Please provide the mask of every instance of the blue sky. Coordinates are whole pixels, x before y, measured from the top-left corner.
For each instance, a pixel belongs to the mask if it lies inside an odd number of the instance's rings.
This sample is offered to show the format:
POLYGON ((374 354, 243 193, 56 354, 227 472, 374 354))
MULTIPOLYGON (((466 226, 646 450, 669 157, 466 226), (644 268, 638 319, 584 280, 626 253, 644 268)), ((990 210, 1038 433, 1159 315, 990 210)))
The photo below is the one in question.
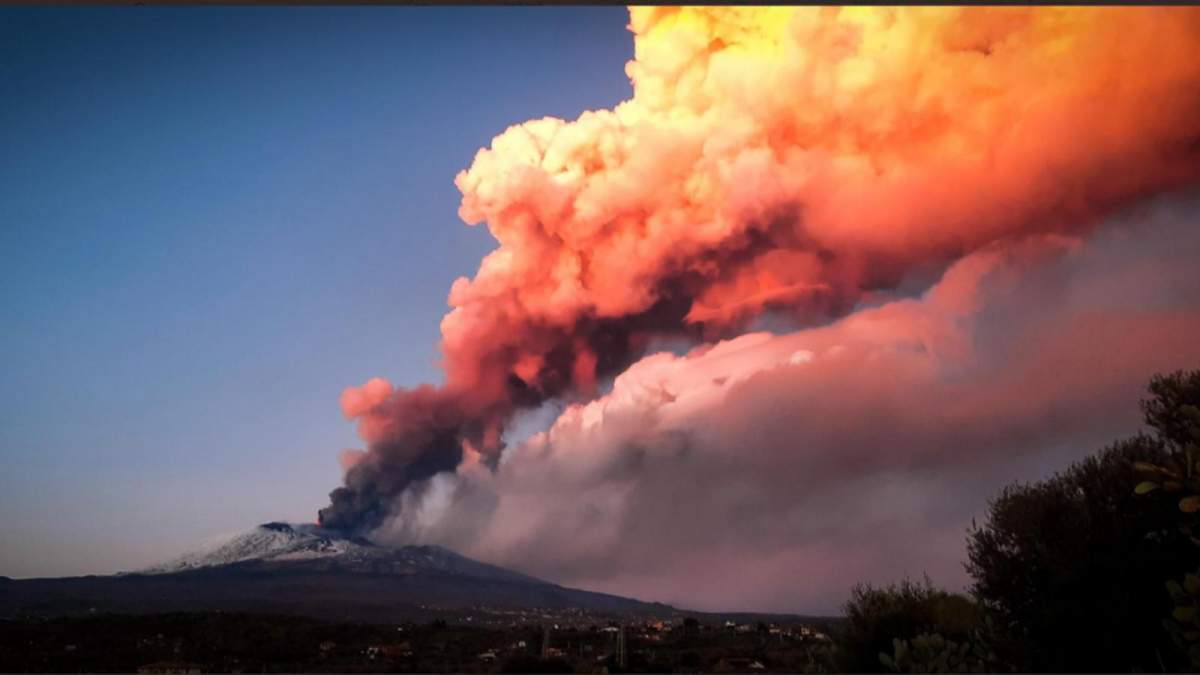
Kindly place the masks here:
POLYGON ((471 274, 493 243, 487 232, 461 223, 453 175, 508 125, 546 115, 573 118, 588 108, 610 107, 631 92, 622 67, 633 51, 622 8, 108 8, 0 8, 0 303, 2 315, 0 383, 0 575, 33 576, 115 571, 154 562, 210 537, 272 519, 310 520, 340 479, 336 453, 359 443, 336 405, 342 388, 379 374, 403 385, 437 380, 437 328, 453 278, 471 274))

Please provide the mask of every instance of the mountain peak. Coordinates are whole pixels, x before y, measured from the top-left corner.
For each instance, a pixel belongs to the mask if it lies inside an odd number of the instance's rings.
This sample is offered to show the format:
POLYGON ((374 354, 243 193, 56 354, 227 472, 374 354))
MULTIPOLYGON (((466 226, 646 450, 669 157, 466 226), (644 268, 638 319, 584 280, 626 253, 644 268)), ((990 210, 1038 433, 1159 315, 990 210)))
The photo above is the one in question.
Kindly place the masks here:
POLYGON ((337 615, 391 621, 456 608, 552 608, 614 613, 675 611, 670 607, 564 587, 466 557, 436 545, 388 546, 313 525, 269 521, 163 564, 142 571, 111 576, 0 581, 0 615, 28 612, 41 613, 88 605, 112 612, 229 610, 273 611, 321 616, 337 615))
POLYGON ((542 582, 527 576, 470 559, 437 545, 411 545, 396 547, 380 545, 363 538, 305 523, 276 522, 265 523, 206 547, 190 552, 171 561, 140 571, 141 574, 159 575, 236 565, 267 565, 273 567, 338 569, 345 572, 396 573, 434 572, 462 574, 478 578, 506 579, 511 581, 542 582))
POLYGON ((272 561, 301 560, 340 556, 360 557, 369 556, 376 545, 360 537, 352 537, 308 524, 291 524, 283 522, 268 522, 238 534, 225 541, 187 553, 169 562, 149 568, 144 573, 167 573, 219 566, 254 560, 272 561))

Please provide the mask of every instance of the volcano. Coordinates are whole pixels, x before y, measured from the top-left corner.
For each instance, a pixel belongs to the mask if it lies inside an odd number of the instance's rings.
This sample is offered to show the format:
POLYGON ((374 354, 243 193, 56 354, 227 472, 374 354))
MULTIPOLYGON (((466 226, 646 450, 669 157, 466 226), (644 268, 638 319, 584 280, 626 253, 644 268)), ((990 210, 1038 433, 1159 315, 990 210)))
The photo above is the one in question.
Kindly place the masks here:
POLYGON ((0 578, 0 616, 57 615, 84 613, 147 613, 189 611, 242 611, 287 614, 356 621, 400 621, 470 613, 503 616, 516 612, 575 611, 602 616, 667 615, 678 611, 667 605, 565 587, 468 558, 438 546, 389 547, 315 526, 278 523, 266 523, 213 546, 145 570, 114 575, 19 580, 0 578))

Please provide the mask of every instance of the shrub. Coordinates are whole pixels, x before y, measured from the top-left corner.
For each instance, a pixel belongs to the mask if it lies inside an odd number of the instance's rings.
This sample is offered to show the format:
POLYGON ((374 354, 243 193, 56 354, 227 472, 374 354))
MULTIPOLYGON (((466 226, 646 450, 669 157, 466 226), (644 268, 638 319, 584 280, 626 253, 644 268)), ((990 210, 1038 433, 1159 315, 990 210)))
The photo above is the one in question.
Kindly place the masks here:
POLYGON ((912 639, 924 633, 940 633, 950 638, 965 639, 975 627, 979 619, 979 611, 975 603, 966 597, 934 588, 926 577, 922 584, 907 580, 881 588, 860 584, 852 589, 851 596, 844 609, 845 617, 836 634, 838 668, 851 672, 877 672, 882 667, 878 656, 882 653, 893 653, 893 639, 905 640, 912 639))

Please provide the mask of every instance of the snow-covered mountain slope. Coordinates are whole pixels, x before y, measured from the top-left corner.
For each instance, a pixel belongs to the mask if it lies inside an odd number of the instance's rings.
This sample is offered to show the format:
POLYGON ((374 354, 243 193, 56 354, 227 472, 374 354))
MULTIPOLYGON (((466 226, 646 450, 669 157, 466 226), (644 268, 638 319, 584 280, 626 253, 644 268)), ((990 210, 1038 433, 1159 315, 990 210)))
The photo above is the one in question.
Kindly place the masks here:
POLYGON ((230 565, 298 569, 302 567, 315 570, 385 574, 439 573, 481 579, 529 583, 546 583, 531 577, 470 559, 438 546, 413 546, 391 547, 374 544, 368 540, 321 528, 315 525, 274 522, 261 525, 214 545, 184 555, 172 561, 140 571, 141 574, 167 574, 222 567, 230 565))
POLYGON ((275 561, 304 560, 335 556, 344 556, 352 558, 367 558, 380 553, 380 549, 366 540, 346 537, 323 530, 316 526, 273 522, 261 525, 216 545, 190 552, 174 560, 146 569, 142 573, 169 573, 230 564, 251 560, 275 561))
POLYGON ((439 612, 476 611, 482 607, 530 610, 569 609, 616 615, 636 613, 659 616, 676 611, 667 606, 561 586, 468 558, 436 546, 385 546, 310 525, 267 523, 165 564, 137 572, 108 576, 13 580, 0 580, 0 617, 29 614, 50 616, 83 612, 126 613, 196 611, 241 611, 306 615, 347 620, 391 621, 429 618, 439 612))

